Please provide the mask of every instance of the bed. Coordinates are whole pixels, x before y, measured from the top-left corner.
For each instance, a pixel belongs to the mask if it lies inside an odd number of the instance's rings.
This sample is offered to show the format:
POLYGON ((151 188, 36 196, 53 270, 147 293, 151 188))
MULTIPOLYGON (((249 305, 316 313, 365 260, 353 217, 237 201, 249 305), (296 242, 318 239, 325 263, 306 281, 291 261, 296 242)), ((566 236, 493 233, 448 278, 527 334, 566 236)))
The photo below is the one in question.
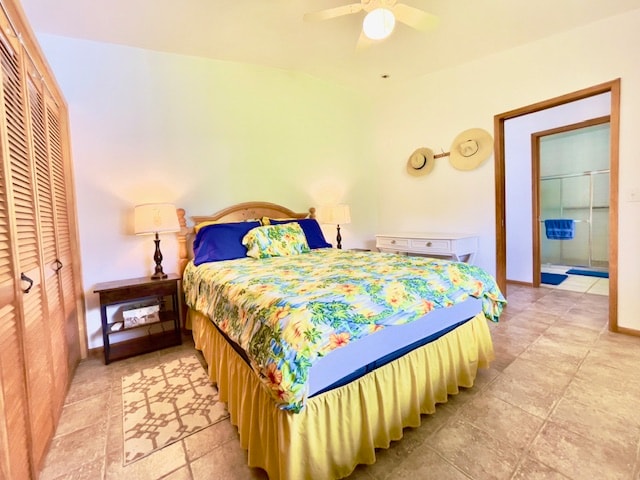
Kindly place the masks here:
POLYGON ((303 214, 269 202, 249 202, 233 206, 211 215, 191 217, 197 228, 187 227, 185 210, 177 210, 182 228, 179 237, 180 264, 189 322, 196 348, 201 351, 208 365, 210 379, 217 384, 221 400, 226 402, 232 424, 237 425, 241 444, 248 452, 248 465, 264 469, 271 479, 335 479, 349 476, 357 465, 375 463, 375 448, 387 448, 393 440, 401 439, 404 427, 419 427, 422 414, 434 413, 436 404, 459 392, 459 387, 472 387, 479 367, 488 367, 494 356, 487 320, 497 321, 505 302, 493 278, 479 268, 451 261, 373 252, 345 251, 329 248, 314 218, 314 208, 303 214), (246 243, 230 257, 217 257, 220 248, 211 246, 227 234, 236 244, 240 235, 246 243))

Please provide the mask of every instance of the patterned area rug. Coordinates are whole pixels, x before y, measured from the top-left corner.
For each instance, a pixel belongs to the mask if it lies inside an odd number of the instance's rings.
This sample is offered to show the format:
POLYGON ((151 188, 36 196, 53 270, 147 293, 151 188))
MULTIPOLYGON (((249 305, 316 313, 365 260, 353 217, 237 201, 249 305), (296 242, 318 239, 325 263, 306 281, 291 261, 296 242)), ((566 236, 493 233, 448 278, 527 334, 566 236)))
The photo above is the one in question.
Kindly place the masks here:
POLYGON ((225 405, 218 401, 218 390, 211 384, 203 367, 195 356, 191 356, 177 359, 153 368, 146 369, 134 374, 122 377, 123 409, 124 465, 129 464, 181 439, 199 431, 228 417, 225 405))

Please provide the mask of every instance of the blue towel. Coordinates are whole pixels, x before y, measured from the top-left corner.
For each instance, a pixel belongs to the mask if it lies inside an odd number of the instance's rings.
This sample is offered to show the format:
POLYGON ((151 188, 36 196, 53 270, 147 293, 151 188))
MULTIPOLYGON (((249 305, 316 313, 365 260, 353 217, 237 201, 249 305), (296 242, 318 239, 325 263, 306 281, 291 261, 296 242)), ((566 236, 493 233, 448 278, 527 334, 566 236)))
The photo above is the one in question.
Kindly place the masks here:
POLYGON ((575 223, 573 219, 549 219, 544 221, 545 224, 546 236, 549 239, 563 240, 574 239, 575 223))

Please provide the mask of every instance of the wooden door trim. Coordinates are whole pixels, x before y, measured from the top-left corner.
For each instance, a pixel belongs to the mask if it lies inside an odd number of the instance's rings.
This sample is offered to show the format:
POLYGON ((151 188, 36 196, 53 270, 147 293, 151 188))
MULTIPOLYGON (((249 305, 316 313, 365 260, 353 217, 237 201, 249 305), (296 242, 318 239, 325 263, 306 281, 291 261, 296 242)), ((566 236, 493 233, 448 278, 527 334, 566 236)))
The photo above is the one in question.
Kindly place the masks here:
POLYGON ((496 279, 503 292, 507 295, 506 262, 506 213, 504 124, 507 120, 604 93, 610 92, 611 98, 610 121, 611 142, 610 147, 610 203, 609 226, 610 230, 609 241, 609 330, 614 332, 623 331, 629 333, 628 329, 618 329, 618 322, 618 204, 620 110, 620 101, 621 79, 614 80, 503 113, 494 116, 495 193, 496 201, 495 207, 496 221, 496 279))

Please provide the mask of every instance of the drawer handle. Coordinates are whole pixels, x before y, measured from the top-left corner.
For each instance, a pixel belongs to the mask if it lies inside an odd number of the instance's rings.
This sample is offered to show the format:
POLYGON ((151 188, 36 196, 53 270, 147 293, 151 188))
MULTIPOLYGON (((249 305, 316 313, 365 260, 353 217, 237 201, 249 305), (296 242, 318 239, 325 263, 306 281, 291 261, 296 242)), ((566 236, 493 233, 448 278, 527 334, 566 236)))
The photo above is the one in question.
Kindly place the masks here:
POLYGON ((427 247, 431 247, 432 246, 432 242, 430 241, 429 240, 426 244, 427 247))
POLYGON ((396 240, 391 240, 391 244, 396 244, 396 240))

